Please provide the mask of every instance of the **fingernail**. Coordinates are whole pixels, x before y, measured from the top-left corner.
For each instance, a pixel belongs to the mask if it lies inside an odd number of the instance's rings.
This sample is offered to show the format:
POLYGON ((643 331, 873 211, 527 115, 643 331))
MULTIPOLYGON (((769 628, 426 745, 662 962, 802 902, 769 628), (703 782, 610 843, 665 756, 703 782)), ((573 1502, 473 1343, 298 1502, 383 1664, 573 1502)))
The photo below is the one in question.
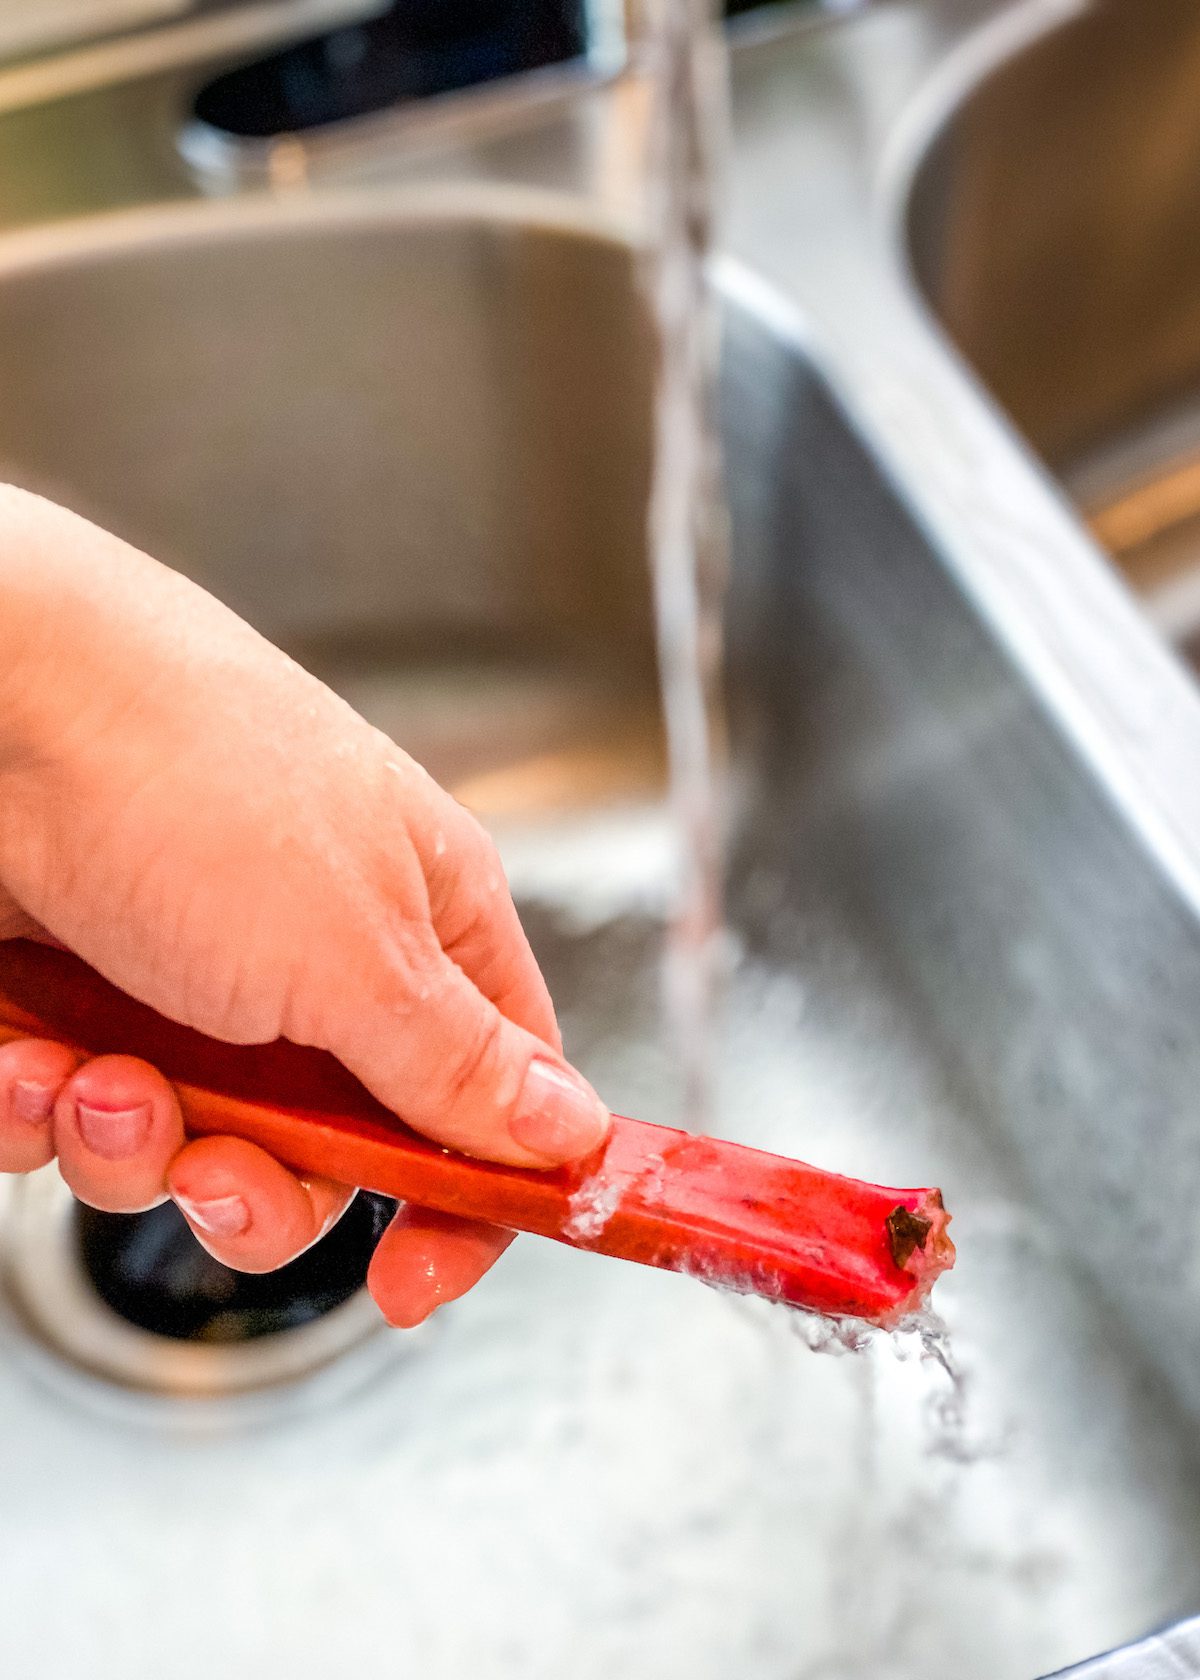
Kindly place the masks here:
POLYGON ((49 1121, 52 1114, 56 1097, 56 1088, 29 1081, 18 1080, 13 1083, 10 1093, 10 1106, 15 1118, 32 1125, 42 1125, 49 1121))
POLYGON ((147 1141, 151 1124, 151 1105, 147 1103, 128 1108, 104 1108, 78 1101, 76 1105, 76 1119, 79 1132, 84 1142, 92 1152, 106 1159, 114 1161, 126 1159, 135 1154, 147 1141))
POLYGON ((524 1148, 554 1163, 588 1155, 603 1142, 609 1127, 609 1114, 589 1085, 576 1074, 548 1061, 534 1059, 530 1064, 515 1113, 509 1124, 512 1137, 524 1148))
POLYGON ((223 1237, 237 1237, 246 1233, 251 1223, 250 1208, 240 1195, 232 1194, 204 1199, 187 1198, 176 1194, 175 1201, 188 1219, 207 1234, 223 1237))

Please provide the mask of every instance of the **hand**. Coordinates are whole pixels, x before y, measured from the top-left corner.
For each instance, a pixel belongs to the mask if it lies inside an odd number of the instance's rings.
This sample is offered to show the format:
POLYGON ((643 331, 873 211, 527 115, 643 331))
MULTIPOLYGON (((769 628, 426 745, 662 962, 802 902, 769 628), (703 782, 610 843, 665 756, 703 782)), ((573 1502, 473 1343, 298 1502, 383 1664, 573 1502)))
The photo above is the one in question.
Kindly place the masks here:
MULTIPOLYGON (((406 1123, 458 1151, 545 1169, 594 1150, 609 1121, 600 1099, 564 1060, 551 1002, 517 918, 494 847, 478 824, 393 743, 201 589, 75 516, 17 490, 0 489, 0 938, 31 935, 61 941, 117 986, 171 1018, 232 1043, 264 1043, 281 1036, 331 1052, 406 1123)), ((275 1269, 319 1238, 350 1202, 351 1187, 297 1177, 257 1147, 232 1137, 187 1141, 172 1087, 151 1065, 123 1056, 80 1061, 56 1044, 26 1040, 0 1048, 0 1171, 25 1172, 55 1159, 77 1197, 107 1211, 138 1211, 172 1195, 203 1245, 226 1265, 253 1272, 275 1269)), ((369 1284, 389 1321, 409 1326, 471 1286, 507 1246, 511 1233, 407 1207, 380 1242, 369 1284)))

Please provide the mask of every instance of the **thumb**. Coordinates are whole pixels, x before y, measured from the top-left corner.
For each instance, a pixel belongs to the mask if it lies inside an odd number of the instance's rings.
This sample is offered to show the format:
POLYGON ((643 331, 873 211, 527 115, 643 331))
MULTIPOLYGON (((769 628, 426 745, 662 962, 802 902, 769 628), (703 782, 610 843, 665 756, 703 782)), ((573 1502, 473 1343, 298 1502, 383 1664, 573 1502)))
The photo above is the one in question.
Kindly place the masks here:
POLYGON ((508 1164, 545 1169, 589 1154, 603 1143, 609 1128, 609 1113, 588 1083, 547 1044, 503 1015, 435 944, 414 974, 411 968, 369 988, 367 999, 353 999, 325 1046, 405 1123, 436 1141, 471 1155, 508 1164))

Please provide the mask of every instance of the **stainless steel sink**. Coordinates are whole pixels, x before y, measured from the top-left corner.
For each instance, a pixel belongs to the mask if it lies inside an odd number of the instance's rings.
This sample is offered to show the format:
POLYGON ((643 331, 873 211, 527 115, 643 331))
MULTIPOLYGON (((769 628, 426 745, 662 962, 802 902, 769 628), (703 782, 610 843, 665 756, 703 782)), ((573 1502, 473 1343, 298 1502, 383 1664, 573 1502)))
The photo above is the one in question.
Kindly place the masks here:
MULTIPOLYGON (((0 1540, 12 1586, 5 1638, 13 1668, 78 1674, 109 1675, 155 1658, 173 1676, 198 1675, 218 1660, 315 1675, 386 1649, 422 1674, 744 1674, 906 1671, 935 1640, 951 1673, 1027 1677, 1179 1609, 1200 1559, 1200 1486, 1169 1408, 1070 1271, 913 992, 888 958, 859 889, 886 834, 868 804, 919 797, 956 743, 922 734, 935 756, 879 747, 878 722, 907 706, 903 642, 914 627, 956 665, 976 741, 1011 714, 1012 698, 994 655, 814 369, 786 308, 731 274, 726 406, 738 538, 730 617, 735 749, 743 805, 732 885, 741 953, 730 992, 721 1128, 882 1178, 944 1180, 967 1240, 947 1301, 973 1385, 965 1440, 925 1415, 944 1397, 941 1374, 881 1348, 861 1361, 814 1356, 788 1328, 690 1284, 527 1243, 432 1339, 335 1410, 257 1438, 180 1439, 223 1413, 140 1409, 114 1427, 112 1394, 79 1378, 51 1405, 29 1383, 53 1367, 14 1327, 3 1380, 0 1540), (76 1586, 47 1628, 36 1590, 48 1547, 67 1552, 76 1586), (158 1628, 189 1629, 162 1654, 158 1628), (1033 1268, 1038 1306, 1021 1304, 1033 1268)), ((654 1022, 659 919, 669 861, 662 819, 641 526, 647 464, 646 340, 627 249, 567 203, 486 193, 453 205, 432 198, 180 213, 40 234, 0 258, 0 459, 8 475, 74 503, 190 571, 327 674, 479 806, 497 829, 576 1054, 617 1106, 667 1118, 675 1089, 654 1022)))
MULTIPOLYGON (((1200 809, 1183 772, 1200 761, 1200 701, 1058 495, 957 366, 913 291, 898 231, 928 147, 940 66, 1009 8, 899 5, 835 25, 752 33, 738 49, 723 399, 734 529, 728 670, 737 810, 730 868, 733 967, 720 1053, 722 1131, 885 1181, 940 1181, 956 1214, 961 1259, 943 1300, 967 1380, 967 1420, 915 1345, 816 1354, 791 1322, 677 1279, 526 1241, 420 1344, 381 1338, 305 1411, 138 1399, 69 1365, 12 1309, 0 1345, 0 1644, 7 1672, 108 1680, 131 1672, 325 1675, 380 1661, 433 1680, 631 1676, 633 1680, 907 1680, 908 1675, 1030 1680, 1194 1610, 1200 1564, 1198 1171, 1200 809)), ((671 875, 641 529, 648 464, 647 342, 627 239, 631 198, 618 138, 638 106, 619 85, 441 112, 426 131, 374 126, 323 141, 259 196, 205 182, 166 144, 198 57, 38 98, 0 77, 0 159, 35 130, 94 163, 88 207, 9 177, 0 254, 0 472, 75 505, 199 578, 329 679, 479 809, 496 833, 576 1057, 617 1108, 672 1116, 676 1084, 657 1021, 657 958, 671 875), (122 114, 155 143, 130 195, 87 141, 122 114)))
POLYGON ((197 578, 309 663, 374 692, 378 672, 410 674, 393 703, 437 776, 454 782, 503 764, 510 726, 516 755, 562 751, 573 732, 602 734, 597 714, 628 710, 635 732, 656 708, 642 538, 647 487, 648 333, 631 305, 627 250, 616 242, 530 232, 521 214, 483 219, 428 193, 403 209, 356 200, 246 213, 187 208, 99 231, 92 226, 40 235, 25 252, 14 240, 0 285, 0 381, 11 395, 0 418, 0 457, 10 475, 71 503, 197 578))
POLYGON ((909 224, 917 271, 932 305, 962 350, 1067 488, 1163 629, 1175 640, 1189 643, 1200 629, 1200 261, 1195 183, 1200 150, 1200 19, 1187 0, 1151 0, 1134 8, 1112 4, 1029 9, 1024 39, 996 40, 995 51, 964 66, 958 96, 917 177, 909 224))

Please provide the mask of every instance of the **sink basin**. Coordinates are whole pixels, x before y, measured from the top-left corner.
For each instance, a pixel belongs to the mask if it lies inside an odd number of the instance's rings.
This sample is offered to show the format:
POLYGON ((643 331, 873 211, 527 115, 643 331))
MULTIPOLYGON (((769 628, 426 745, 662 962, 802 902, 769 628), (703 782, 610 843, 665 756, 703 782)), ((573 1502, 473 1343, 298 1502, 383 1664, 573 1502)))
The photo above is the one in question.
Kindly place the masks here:
POLYGON ((510 763, 523 789, 484 795, 522 803, 533 769, 577 750, 603 780, 606 738, 611 775, 657 775, 656 704, 642 534, 647 486, 648 338, 631 311, 626 253, 600 241, 528 240, 432 204, 421 220, 349 201, 342 210, 213 218, 206 210, 130 219, 102 243, 92 233, 38 236, 23 259, 14 244, 0 308, 0 382, 28 399, 0 417, 0 456, 9 475, 67 502, 193 576, 407 737, 438 778, 457 787, 510 763))
POLYGON ((1200 627, 1200 244, 1195 182, 1200 162, 1200 18, 1187 0, 1148 0, 1144 5, 1025 8, 1028 27, 995 39, 995 50, 964 56, 959 94, 916 179, 908 232, 920 283, 947 330, 1071 494, 1165 633, 1182 644, 1194 644, 1200 627))
MULTIPOLYGON (((1026 1680, 1142 1633, 1186 1608, 1200 1565, 1200 1472, 1176 1404, 1088 1282, 1029 1186, 1054 1139, 1017 1151, 914 972, 926 916, 949 901, 963 797, 996 772, 1072 814, 1087 783, 813 362, 804 325, 763 282, 727 267, 724 408, 735 541, 729 608, 729 689, 737 810, 731 861, 732 971, 719 1045, 721 1131, 884 1182, 942 1182, 962 1255, 943 1297, 967 1384, 965 1422, 943 1374, 911 1338, 854 1356, 812 1348, 803 1324, 671 1277, 527 1240, 422 1343, 326 1412, 250 1434, 204 1406, 123 1412, 113 1391, 63 1371, 10 1311, 0 1353, 0 1549, 6 1579, 3 1648, 11 1672, 101 1680, 150 1671, 178 1680, 226 1670, 322 1677, 385 1660, 425 1679, 787 1680, 856 1674, 1026 1680), (945 863, 923 843, 929 821, 946 827, 945 863), (48 1614, 44 1586, 70 1579, 48 1614)), ((648 464, 648 344, 629 249, 611 226, 546 192, 430 190, 137 212, 10 237, 0 250, 0 473, 77 507, 198 578, 341 689, 480 811, 496 833, 575 1056, 616 1108, 667 1121, 679 1092, 657 1019, 657 962, 671 878, 642 531, 648 464)), ((979 1012, 973 1029, 983 1058, 1001 1054, 1002 1016, 979 1012)), ((996 858, 1024 856, 1022 834, 993 835, 996 858)))

